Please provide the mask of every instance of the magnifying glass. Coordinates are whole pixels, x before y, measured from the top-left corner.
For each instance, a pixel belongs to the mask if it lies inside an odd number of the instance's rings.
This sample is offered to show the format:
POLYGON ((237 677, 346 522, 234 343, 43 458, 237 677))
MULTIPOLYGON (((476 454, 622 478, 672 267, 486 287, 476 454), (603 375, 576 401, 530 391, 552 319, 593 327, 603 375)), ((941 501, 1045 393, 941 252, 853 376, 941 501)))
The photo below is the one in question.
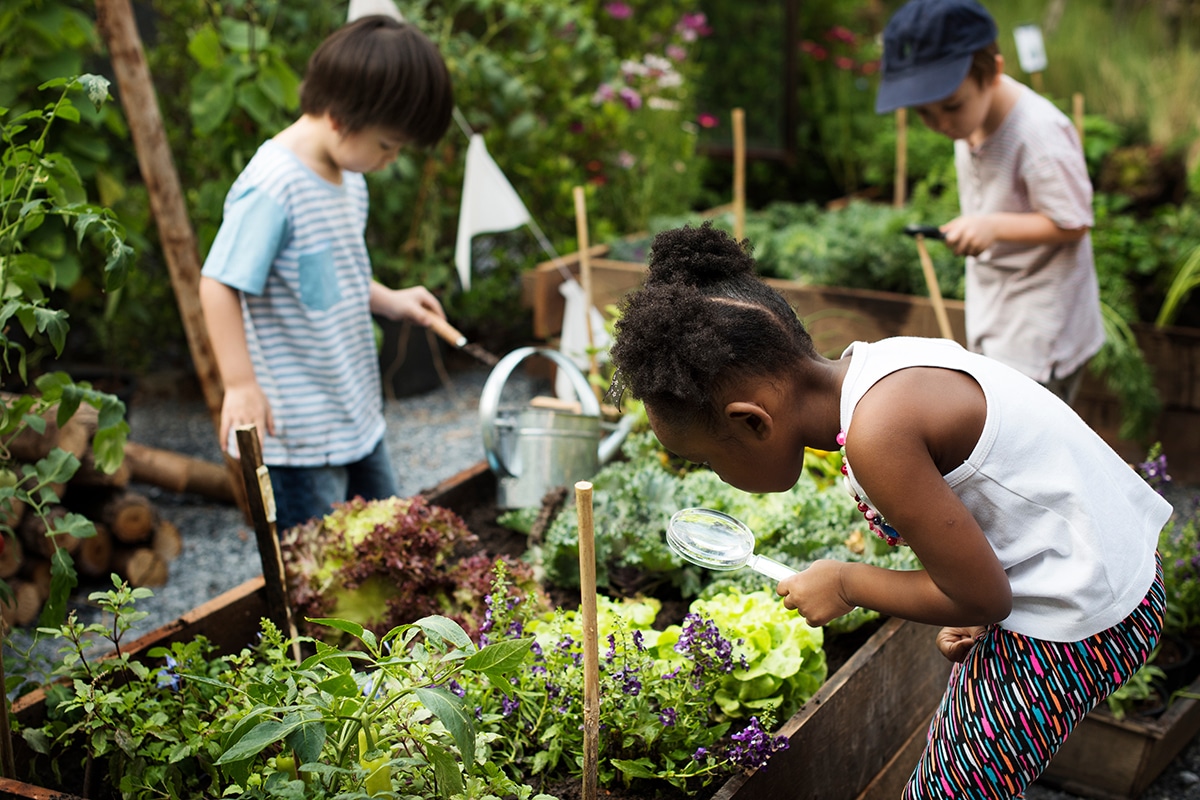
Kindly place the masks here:
POLYGON ((716 510, 699 507, 683 509, 673 514, 668 524, 666 535, 668 545, 679 556, 699 566, 722 571, 748 567, 757 572, 778 581, 797 573, 795 569, 767 557, 754 554, 755 538, 751 530, 739 520, 716 510))

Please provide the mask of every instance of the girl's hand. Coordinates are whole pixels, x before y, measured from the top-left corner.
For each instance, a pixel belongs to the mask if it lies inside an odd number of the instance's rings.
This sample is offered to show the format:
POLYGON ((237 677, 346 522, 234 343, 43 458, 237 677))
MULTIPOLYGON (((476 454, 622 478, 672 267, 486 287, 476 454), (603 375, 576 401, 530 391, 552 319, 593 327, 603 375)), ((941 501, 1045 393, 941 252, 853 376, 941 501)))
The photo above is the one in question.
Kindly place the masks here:
POLYGON ((810 627, 819 627, 853 610, 854 606, 843 599, 841 572, 845 564, 832 560, 818 560, 803 571, 780 581, 777 587, 777 593, 784 597, 784 606, 790 610, 797 610, 810 627))
POLYGON ((965 661, 976 640, 987 629, 983 626, 972 626, 968 627, 945 627, 940 630, 936 639, 937 646, 942 654, 951 662, 958 663, 965 661))

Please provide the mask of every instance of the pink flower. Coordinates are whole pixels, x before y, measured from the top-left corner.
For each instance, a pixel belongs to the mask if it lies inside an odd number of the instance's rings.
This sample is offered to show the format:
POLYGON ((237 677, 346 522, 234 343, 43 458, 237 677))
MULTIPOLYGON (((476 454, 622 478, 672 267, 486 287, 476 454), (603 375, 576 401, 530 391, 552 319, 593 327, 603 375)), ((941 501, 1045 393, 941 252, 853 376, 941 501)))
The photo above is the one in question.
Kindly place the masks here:
POLYGON ((834 26, 826 32, 825 37, 829 42, 842 42, 851 45, 856 44, 856 37, 854 33, 848 29, 842 26, 834 26))
POLYGON ((847 71, 853 70, 855 66, 855 60, 846 56, 839 56, 834 58, 834 64, 837 69, 847 71))
POLYGON ((631 6, 624 2, 610 2, 604 6, 604 10, 614 19, 622 20, 630 18, 633 14, 633 10, 631 6))
POLYGON ((717 127, 719 124, 719 119, 714 115, 710 113, 700 113, 696 119, 697 124, 702 128, 709 129, 717 127))
POLYGON ((879 71, 879 60, 872 60, 863 63, 860 68, 861 74, 866 75, 872 75, 879 71))
POLYGON ((616 93, 612 86, 608 82, 600 85, 592 97, 591 101, 593 105, 601 105, 606 102, 615 99, 616 93))
POLYGON ((629 87, 624 87, 619 90, 618 95, 629 110, 636 110, 642 107, 642 97, 637 91, 629 87))
POLYGON ((702 12, 684 13, 676 27, 676 31, 685 42, 692 42, 701 37, 707 37, 712 33, 712 29, 707 23, 707 16, 702 12))
POLYGON ((617 156, 617 162, 620 167, 627 170, 632 168, 636 163, 637 159, 634 155, 625 150, 621 150, 617 156))
POLYGON ((685 48, 676 44, 671 44, 666 47, 666 53, 668 57, 677 62, 685 60, 688 54, 685 48))

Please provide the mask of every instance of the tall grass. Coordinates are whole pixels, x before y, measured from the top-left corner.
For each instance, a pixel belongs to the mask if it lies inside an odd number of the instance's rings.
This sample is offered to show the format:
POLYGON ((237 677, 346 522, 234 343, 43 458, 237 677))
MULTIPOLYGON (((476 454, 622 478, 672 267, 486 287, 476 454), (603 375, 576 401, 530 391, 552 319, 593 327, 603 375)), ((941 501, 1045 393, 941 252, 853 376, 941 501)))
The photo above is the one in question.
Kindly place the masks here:
POLYGON ((1184 4, 1157 2, 1136 3, 1119 0, 1088 0, 1084 2, 1061 0, 984 0, 1000 28, 999 42, 1010 74, 1028 83, 1030 77, 1021 71, 1011 30, 1018 24, 1035 23, 1043 28, 1048 64, 1042 78, 1046 95, 1067 102, 1076 91, 1083 94, 1087 113, 1100 115, 1130 130, 1140 140, 1169 147, 1185 146, 1200 132, 1200 13, 1184 4), (1181 11, 1172 16, 1166 10, 1170 4, 1181 11))

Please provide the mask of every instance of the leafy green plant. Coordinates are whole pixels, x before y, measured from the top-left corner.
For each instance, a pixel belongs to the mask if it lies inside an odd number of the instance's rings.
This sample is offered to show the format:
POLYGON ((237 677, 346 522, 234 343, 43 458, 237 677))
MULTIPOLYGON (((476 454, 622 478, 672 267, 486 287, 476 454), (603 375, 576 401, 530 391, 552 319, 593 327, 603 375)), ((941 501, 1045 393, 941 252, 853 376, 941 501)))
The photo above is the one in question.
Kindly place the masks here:
MULTIPOLYGON (((56 90, 53 100, 38 108, 15 113, 0 109, 0 224, 0 379, 12 386, 27 386, 32 355, 44 348, 62 354, 69 329, 67 311, 53 306, 51 290, 57 287, 59 272, 48 257, 27 244, 51 220, 71 229, 77 249, 96 248, 103 257, 103 281, 111 291, 121 287, 133 252, 123 239, 124 229, 110 210, 89 202, 71 157, 51 147, 51 132, 58 122, 77 122, 81 115, 70 96, 81 91, 97 109, 108 99, 108 81, 100 76, 85 75, 75 78, 56 78, 41 85, 40 90, 56 90)), ((6 445, 27 428, 43 434, 49 415, 62 427, 84 402, 98 409, 98 428, 93 443, 98 468, 111 473, 121 463, 127 429, 123 403, 110 395, 93 390, 89 383, 75 383, 63 372, 44 374, 35 381, 38 394, 17 394, 0 402, 0 443, 6 479, 0 482, 0 506, 9 511, 20 502, 45 522, 49 538, 65 532, 81 538, 95 534, 91 522, 77 513, 53 518, 46 511, 59 499, 55 488, 71 478, 81 464, 75 456, 57 448, 35 464, 25 464, 17 472, 6 445)), ((77 582, 71 557, 54 543, 51 590, 41 618, 49 625, 64 619, 68 594, 77 582)), ((0 581, 0 595, 8 596, 8 586, 0 581)), ((14 536, 11 527, 1 527, 3 535, 14 536)))
POLYGON ((773 590, 763 589, 744 593, 733 587, 692 602, 685 625, 670 626, 660 634, 655 645, 655 652, 669 663, 683 667, 683 661, 675 647, 687 637, 687 627, 708 619, 729 639, 735 643, 734 652, 740 659, 740 665, 709 688, 723 716, 742 719, 770 711, 776 719, 787 719, 825 682, 827 672, 822 629, 810 627, 798 614, 785 608, 773 590))
POLYGON ((532 639, 515 637, 479 648, 455 622, 436 614, 396 628, 380 637, 346 620, 312 620, 342 632, 353 645, 346 651, 315 641, 316 652, 300 664, 291 659, 291 645, 269 621, 263 621, 261 642, 234 655, 215 658, 202 638, 135 655, 121 649, 121 638, 142 615, 134 603, 151 596, 149 589, 130 589, 114 578, 114 589, 90 596, 114 617, 110 625, 81 626, 72 618, 58 630, 46 630, 66 641, 50 690, 45 725, 21 731, 33 751, 48 760, 29 766, 67 789, 81 786, 86 795, 103 784, 127 798, 240 796, 258 798, 398 796, 432 798, 505 796, 528 800, 533 792, 481 758, 474 716, 450 687, 475 681, 507 686, 507 675, 528 658, 532 639), (90 633, 109 639, 116 650, 111 657, 92 659, 83 643, 90 633), (164 659, 158 670, 140 659, 164 659))
MULTIPOLYGON (((478 605, 488 593, 493 562, 485 557, 463 557, 479 543, 464 521, 450 510, 429 504, 423 497, 392 498, 367 501, 360 498, 337 505, 331 513, 283 532, 280 546, 288 578, 290 599, 299 618, 334 617, 354 622, 380 636, 394 627, 433 613, 447 616, 469 627, 483 612, 478 605)), ((514 560, 509 567, 526 593, 534 591, 531 568, 514 560)), ((337 636, 336 631, 309 624, 306 631, 313 636, 337 636)))
MULTIPOLYGON (((757 655, 753 674, 740 642, 700 613, 691 613, 680 627, 660 634, 651 628, 658 610, 656 600, 616 601, 600 596, 597 601, 600 672, 599 785, 648 785, 646 781, 664 781, 691 792, 737 769, 764 766, 771 754, 786 747, 786 739, 767 733, 774 716, 767 701, 750 707, 759 713, 737 726, 713 703, 714 687, 732 686, 740 675, 759 675, 757 655)), ((536 614, 505 590, 502 574, 491 597, 484 640, 499 643, 534 635, 533 658, 512 675, 508 684, 459 686, 488 735, 490 758, 522 775, 578 779, 583 767, 584 621, 578 612, 559 609, 551 614, 536 614)), ((788 650, 816 680, 822 666, 819 631, 798 648, 788 650)), ((753 654, 764 645, 761 639, 745 651, 753 654)))

